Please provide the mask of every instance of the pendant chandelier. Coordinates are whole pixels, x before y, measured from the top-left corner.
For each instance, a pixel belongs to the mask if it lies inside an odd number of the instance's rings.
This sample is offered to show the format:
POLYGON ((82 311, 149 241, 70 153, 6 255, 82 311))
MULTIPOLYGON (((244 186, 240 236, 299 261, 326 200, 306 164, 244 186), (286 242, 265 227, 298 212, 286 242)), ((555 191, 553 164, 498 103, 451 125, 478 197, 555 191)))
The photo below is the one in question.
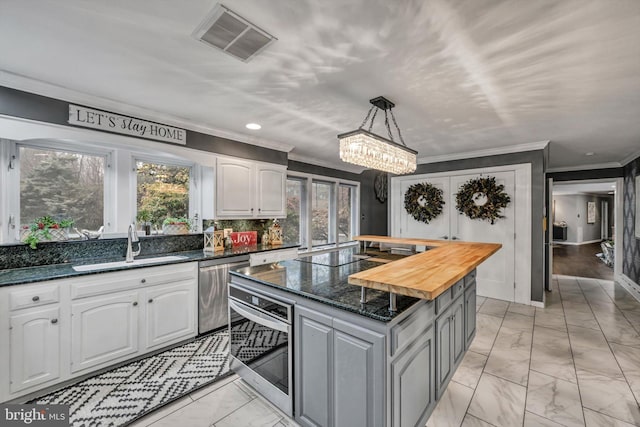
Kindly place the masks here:
POLYGON ((370 100, 372 105, 359 128, 353 131, 338 135, 340 143, 340 159, 345 162, 374 169, 396 174, 407 174, 415 171, 417 162, 417 152, 407 147, 404 141, 392 110, 395 104, 381 96, 370 100), (371 132, 375 118, 379 110, 384 111, 385 123, 389 139, 382 137, 371 132), (395 142, 389 122, 389 114, 398 133, 399 139, 402 145, 395 142), (367 131, 363 128, 370 119, 367 131))

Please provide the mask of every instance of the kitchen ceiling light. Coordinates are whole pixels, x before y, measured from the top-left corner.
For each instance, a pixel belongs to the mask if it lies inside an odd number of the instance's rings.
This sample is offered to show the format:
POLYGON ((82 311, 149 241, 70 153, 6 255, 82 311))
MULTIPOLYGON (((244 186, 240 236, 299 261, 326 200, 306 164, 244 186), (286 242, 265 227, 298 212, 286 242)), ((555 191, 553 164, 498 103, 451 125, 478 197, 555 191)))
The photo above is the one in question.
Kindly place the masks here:
POLYGON ((596 154, 593 152, 587 152, 586 151, 585 156, 593 156, 596 154))
POLYGON ((252 130, 260 130, 262 126, 256 123, 249 123, 245 125, 246 128, 252 130))
POLYGON ((417 163, 417 151, 408 148, 404 141, 392 110, 395 104, 381 96, 370 100, 372 105, 359 128, 353 131, 338 135, 340 143, 340 157, 342 161, 353 164, 396 174, 407 174, 415 171, 417 163), (382 137, 371 132, 374 121, 379 110, 383 110, 385 117, 385 125, 390 139, 382 137), (402 145, 395 143, 389 122, 390 115, 402 145), (371 117, 371 120, 367 130, 362 129, 371 117))

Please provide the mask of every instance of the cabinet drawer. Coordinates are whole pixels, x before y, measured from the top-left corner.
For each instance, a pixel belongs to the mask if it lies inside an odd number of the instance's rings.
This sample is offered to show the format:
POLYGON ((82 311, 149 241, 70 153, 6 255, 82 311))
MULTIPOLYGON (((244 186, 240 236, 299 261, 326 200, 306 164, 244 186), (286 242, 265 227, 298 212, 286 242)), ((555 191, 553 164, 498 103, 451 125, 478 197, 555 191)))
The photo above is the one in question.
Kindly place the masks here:
POLYGON ((175 264, 157 267, 144 268, 115 272, 92 275, 74 282, 71 286, 71 298, 76 299, 124 290, 156 285, 186 280, 192 280, 197 281, 197 262, 189 263, 175 264))
POLYGON ((423 334, 426 326, 432 323, 435 316, 434 311, 434 307, 435 305, 433 301, 427 301, 418 311, 418 312, 405 319, 391 329, 391 354, 392 356, 397 352, 401 350, 407 345, 415 341, 417 337, 423 334))
POLYGON ((250 254, 250 265, 254 266, 273 263, 286 260, 293 259, 297 258, 298 254, 298 248, 290 248, 288 249, 278 250, 261 252, 259 253, 250 254))
POLYGON ((29 286, 22 289, 10 292, 10 310, 16 310, 29 307, 35 307, 59 301, 59 285, 45 285, 29 286))
POLYGON ((451 303, 452 299, 452 289, 450 288, 436 298, 435 303, 435 313, 437 314, 441 314, 448 306, 451 303))
POLYGON ((461 279, 451 288, 452 292, 452 298, 456 298, 457 296, 462 294, 464 290, 464 279, 461 279))
POLYGON ((466 276, 465 275, 464 281, 465 287, 467 287, 474 282, 475 282, 477 273, 477 270, 475 269, 471 272, 466 276))

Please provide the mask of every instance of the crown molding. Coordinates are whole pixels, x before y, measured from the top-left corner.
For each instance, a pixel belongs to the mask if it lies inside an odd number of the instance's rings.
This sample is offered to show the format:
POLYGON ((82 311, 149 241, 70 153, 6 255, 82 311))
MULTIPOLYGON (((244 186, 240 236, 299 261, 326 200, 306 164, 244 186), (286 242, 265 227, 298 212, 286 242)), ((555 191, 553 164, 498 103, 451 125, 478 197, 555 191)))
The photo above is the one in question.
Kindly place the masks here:
POLYGON ((635 152, 626 157, 622 160, 621 161, 621 166, 625 166, 632 161, 638 158, 640 158, 640 150, 639 150, 635 152))
POLYGON ((503 147, 469 151, 462 153, 457 153, 435 156, 429 156, 418 158, 418 164, 423 164, 449 161, 489 156, 515 153, 545 149, 551 141, 547 140, 543 141, 520 144, 503 147))
POLYGON ((322 161, 312 157, 308 156, 301 155, 296 153, 288 152, 288 159, 293 161, 297 161, 313 165, 356 174, 361 174, 366 168, 348 164, 343 162, 338 166, 334 163, 322 161))
POLYGON ((618 168, 624 166, 618 162, 606 162, 608 163, 582 165, 566 167, 548 168, 545 173, 551 173, 564 172, 577 171, 597 169, 618 168))
POLYGON ((0 85, 11 88, 43 96, 88 106, 165 124, 189 130, 229 139, 248 144, 272 149, 289 153, 295 146, 263 138, 253 137, 243 134, 213 127, 177 116, 118 101, 114 99, 92 95, 65 87, 2 70, 0 70, 0 85))

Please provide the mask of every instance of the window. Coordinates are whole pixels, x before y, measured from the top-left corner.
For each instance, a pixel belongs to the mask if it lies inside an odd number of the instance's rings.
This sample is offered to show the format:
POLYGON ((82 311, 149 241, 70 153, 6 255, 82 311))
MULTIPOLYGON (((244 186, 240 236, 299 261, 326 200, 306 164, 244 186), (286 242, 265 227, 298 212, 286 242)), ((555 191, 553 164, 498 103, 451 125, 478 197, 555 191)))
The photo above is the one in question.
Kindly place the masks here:
POLYGON ((286 243, 298 244, 302 247, 307 247, 305 229, 306 231, 306 207, 307 201, 306 180, 298 178, 290 178, 287 179, 286 188, 287 201, 286 202, 286 210, 287 216, 285 220, 281 221, 281 225, 283 228, 283 242, 286 243))
POLYGON ((339 243, 353 241, 353 232, 356 220, 355 215, 356 210, 354 208, 356 205, 355 201, 356 191, 355 192, 356 187, 352 185, 340 184, 338 188, 338 239, 339 243))
POLYGON ((159 229, 166 218, 171 217, 177 218, 189 216, 189 187, 191 171, 191 167, 164 164, 137 160, 136 165, 137 174, 136 203, 138 218, 144 210, 149 215, 151 224, 159 229))
POLYGON ((20 177, 19 211, 21 224, 26 225, 43 216, 50 216, 56 220, 67 219, 74 219, 74 226, 79 229, 97 230, 104 225, 104 185, 105 157, 97 155, 19 145, 20 177))
POLYGON ((335 235, 333 226, 335 219, 333 212, 333 190, 335 185, 331 183, 312 181, 312 217, 311 221, 312 235, 312 246, 322 245, 335 243, 335 235))

